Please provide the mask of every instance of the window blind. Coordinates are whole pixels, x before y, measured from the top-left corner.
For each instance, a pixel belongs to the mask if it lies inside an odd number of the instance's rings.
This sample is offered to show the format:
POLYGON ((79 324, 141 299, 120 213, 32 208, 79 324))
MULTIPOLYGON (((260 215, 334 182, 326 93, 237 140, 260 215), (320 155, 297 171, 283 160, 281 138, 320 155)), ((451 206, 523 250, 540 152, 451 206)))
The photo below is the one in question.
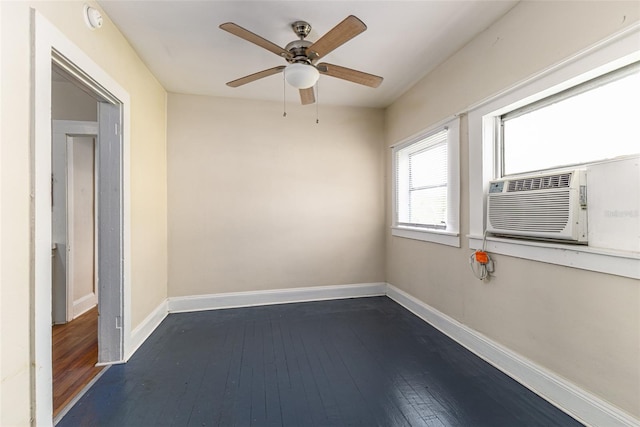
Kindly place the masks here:
POLYGON ((442 130, 412 144, 406 146, 396 151, 396 177, 397 225, 446 229, 447 207, 447 180, 448 176, 447 143, 447 129, 442 130))

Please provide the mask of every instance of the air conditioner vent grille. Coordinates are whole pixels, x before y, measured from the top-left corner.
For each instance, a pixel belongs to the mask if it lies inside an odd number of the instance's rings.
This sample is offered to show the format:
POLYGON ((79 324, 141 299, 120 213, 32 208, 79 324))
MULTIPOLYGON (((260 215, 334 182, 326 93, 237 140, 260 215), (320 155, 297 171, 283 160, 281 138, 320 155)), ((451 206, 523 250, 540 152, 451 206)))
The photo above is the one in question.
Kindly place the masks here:
POLYGON ((530 177, 519 179, 510 180, 508 184, 507 192, 526 191, 559 188, 566 188, 570 187, 571 177, 572 173, 565 173, 538 177, 530 177))
POLYGON ((541 193, 510 195, 506 193, 491 195, 491 208, 489 212, 489 219, 492 226, 497 229, 525 232, 561 233, 566 227, 570 217, 569 205, 570 195, 570 190, 553 190, 546 193, 541 193))

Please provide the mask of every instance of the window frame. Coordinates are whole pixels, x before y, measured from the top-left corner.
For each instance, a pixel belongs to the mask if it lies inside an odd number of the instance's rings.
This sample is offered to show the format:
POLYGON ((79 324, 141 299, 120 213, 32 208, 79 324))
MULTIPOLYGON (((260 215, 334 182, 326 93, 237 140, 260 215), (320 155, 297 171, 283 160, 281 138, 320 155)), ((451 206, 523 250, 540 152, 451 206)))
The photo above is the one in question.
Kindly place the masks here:
MULTIPOLYGON (((483 247, 483 237, 486 224, 486 197, 489 181, 498 178, 500 171, 500 155, 496 141, 500 134, 500 116, 506 113, 533 103, 640 60, 637 41, 640 34, 640 24, 630 26, 563 61, 476 104, 469 107, 469 233, 468 237, 470 250, 483 247)), ((602 249, 586 246, 498 237, 487 237, 486 249, 492 252, 536 261, 640 279, 640 256, 635 253, 602 249)))
MULTIPOLYGON (((508 174, 505 162, 505 122, 519 117, 528 113, 543 109, 556 103, 583 94, 607 84, 613 82, 640 71, 640 60, 604 73, 551 95, 517 108, 512 109, 497 117, 497 125, 501 131, 495 137, 496 162, 494 175, 499 178, 559 171, 567 169, 573 169, 610 160, 612 158, 600 158, 579 162, 560 164, 544 168, 510 172, 508 174)), ((633 154, 622 154, 615 158, 632 157, 637 156, 638 152, 633 154)))
POLYGON ((392 236, 424 241, 456 247, 460 247, 459 223, 460 209, 460 120, 458 116, 446 119, 422 131, 391 146, 392 166, 392 189, 391 193, 392 205, 392 217, 391 232, 392 236), (446 128, 448 131, 446 140, 447 154, 447 223, 445 229, 405 225, 399 223, 398 204, 396 189, 398 180, 397 173, 397 152, 436 134, 446 128))

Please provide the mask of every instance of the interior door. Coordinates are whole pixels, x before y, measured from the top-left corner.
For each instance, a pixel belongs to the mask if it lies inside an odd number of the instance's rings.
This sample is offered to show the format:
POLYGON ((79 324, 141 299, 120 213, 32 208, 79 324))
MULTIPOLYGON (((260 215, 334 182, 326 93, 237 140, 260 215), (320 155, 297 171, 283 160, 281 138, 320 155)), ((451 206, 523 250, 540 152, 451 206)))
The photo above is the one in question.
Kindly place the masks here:
POLYGON ((67 225, 68 230, 67 261, 68 274, 67 283, 67 298, 72 301, 72 319, 76 318, 97 305, 96 278, 96 193, 95 164, 95 143, 96 137, 92 135, 67 135, 67 225))
POLYGON ((122 110, 120 105, 100 101, 98 108, 99 133, 97 147, 98 171, 98 253, 100 254, 97 266, 98 270, 100 299, 98 324, 99 344, 98 360, 100 364, 123 360, 124 354, 123 314, 124 300, 123 261, 124 257, 123 196, 122 110), (100 343, 110 343, 104 346, 100 343))

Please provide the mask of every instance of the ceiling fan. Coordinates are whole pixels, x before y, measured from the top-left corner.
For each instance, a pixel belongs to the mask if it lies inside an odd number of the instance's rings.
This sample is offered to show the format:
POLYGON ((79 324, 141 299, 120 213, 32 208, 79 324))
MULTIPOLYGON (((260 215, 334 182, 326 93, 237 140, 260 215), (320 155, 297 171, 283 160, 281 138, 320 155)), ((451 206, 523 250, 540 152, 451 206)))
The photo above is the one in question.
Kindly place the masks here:
POLYGON ((300 39, 292 41, 283 48, 234 23, 225 23, 220 25, 221 29, 270 51, 285 59, 290 64, 271 68, 251 74, 227 83, 229 87, 237 87, 284 71, 287 82, 299 90, 302 105, 311 104, 315 102, 313 87, 321 74, 376 88, 384 81, 382 77, 328 63, 316 63, 319 59, 366 30, 366 25, 357 17, 350 15, 314 43, 305 40, 311 29, 311 25, 304 21, 297 21, 292 24, 292 29, 300 39))

